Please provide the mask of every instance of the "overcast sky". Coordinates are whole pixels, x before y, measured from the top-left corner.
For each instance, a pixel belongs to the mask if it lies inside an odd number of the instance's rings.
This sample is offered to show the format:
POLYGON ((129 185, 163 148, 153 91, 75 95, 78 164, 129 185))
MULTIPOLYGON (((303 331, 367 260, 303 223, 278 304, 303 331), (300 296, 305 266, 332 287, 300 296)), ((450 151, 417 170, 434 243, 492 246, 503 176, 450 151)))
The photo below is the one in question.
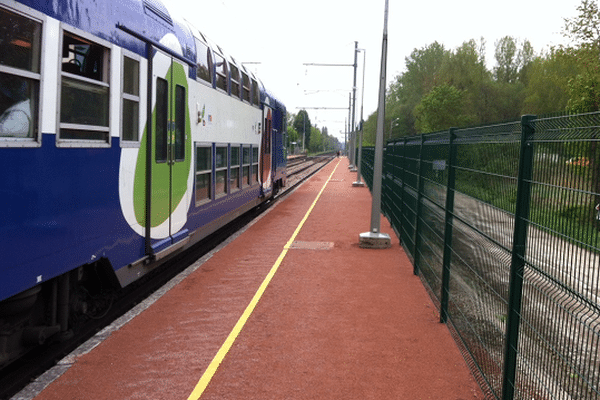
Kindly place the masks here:
MULTIPOLYGON (((186 19, 238 61, 260 63, 247 65, 286 106, 289 113, 297 113, 300 108, 306 107, 312 122, 320 127, 327 126, 330 132, 343 140, 345 121, 348 117, 347 110, 313 110, 308 107, 348 108, 354 68, 305 66, 304 63, 352 64, 354 60, 354 42, 358 40, 358 48, 366 50, 364 119, 376 110, 382 46, 382 39, 385 1, 345 0, 304 0, 300 1, 258 0, 163 0, 172 11, 182 13, 186 19)), ((405 60, 415 48, 421 48, 436 41, 453 50, 469 39, 485 38, 487 53, 486 59, 489 69, 494 66, 494 43, 503 36, 510 35, 520 40, 529 39, 537 53, 552 46, 566 42, 561 33, 564 27, 564 18, 575 18, 580 0, 563 0, 552 2, 537 0, 505 0, 501 1, 469 0, 452 0, 401 1, 389 0, 387 83, 391 82, 404 68, 405 60)), ((360 111, 363 74, 361 51, 359 59, 356 119, 360 119, 360 111)))

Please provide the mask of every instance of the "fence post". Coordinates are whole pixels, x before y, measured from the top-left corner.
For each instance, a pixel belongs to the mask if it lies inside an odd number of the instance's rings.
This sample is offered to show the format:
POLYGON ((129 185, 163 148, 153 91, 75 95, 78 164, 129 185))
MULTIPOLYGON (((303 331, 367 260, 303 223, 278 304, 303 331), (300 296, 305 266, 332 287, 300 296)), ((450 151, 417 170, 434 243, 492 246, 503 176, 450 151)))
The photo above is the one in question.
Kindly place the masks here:
POLYGON ((415 227, 414 250, 414 274, 418 276, 420 259, 419 250, 421 240, 420 238, 421 224, 422 226, 421 219, 422 206, 421 204, 422 200, 423 180, 423 156, 425 137, 424 135, 421 135, 421 139, 419 159, 417 193, 416 216, 415 227))
POLYGON ((450 268, 452 252, 452 242, 453 224, 454 204, 455 182, 455 169, 457 150, 454 141, 456 136, 455 132, 457 128, 450 128, 449 133, 448 177, 445 210, 444 247, 443 256, 443 266, 441 292, 441 302, 440 323, 446 323, 448 318, 449 289, 450 275, 450 268))
POLYGON ((522 295, 523 278, 525 259, 530 202, 533 154, 533 145, 532 141, 535 130, 533 121, 536 117, 532 115, 524 115, 521 120, 521 138, 517 190, 517 199, 511 263, 508 309, 508 319, 506 333, 506 341, 504 363, 504 370, 502 400, 513 400, 514 396, 520 320, 522 295))
POLYGON ((407 242, 405 234, 406 230, 405 228, 406 212, 405 201, 404 197, 405 187, 406 153, 406 144, 407 140, 405 136, 403 139, 401 161, 399 164, 399 168, 401 168, 400 174, 401 182, 400 191, 401 189, 400 196, 401 201, 400 208, 400 230, 401 228, 400 237, 400 241, 403 246, 407 242))
POLYGON ((387 175, 388 171, 387 158, 387 143, 383 146, 382 163, 382 183, 381 206, 381 212, 391 223, 392 219, 390 216, 388 210, 388 205, 386 199, 388 195, 388 179, 387 175))

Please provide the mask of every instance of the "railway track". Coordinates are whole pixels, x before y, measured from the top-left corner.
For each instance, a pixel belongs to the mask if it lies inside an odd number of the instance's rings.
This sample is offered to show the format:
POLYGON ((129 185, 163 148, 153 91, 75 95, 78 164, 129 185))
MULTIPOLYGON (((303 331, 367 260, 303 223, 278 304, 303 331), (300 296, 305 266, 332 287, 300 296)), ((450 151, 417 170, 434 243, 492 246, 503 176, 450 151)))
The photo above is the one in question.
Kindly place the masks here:
POLYGON ((312 175, 312 170, 321 166, 332 160, 336 156, 330 155, 323 155, 321 156, 311 156, 309 157, 305 156, 297 157, 288 161, 287 169, 288 183, 288 187, 292 187, 297 179, 302 180, 305 174, 312 175))
POLYGON ((68 355, 73 352, 85 352, 111 334, 114 329, 115 321, 126 320, 115 323, 119 326, 127 322, 132 309, 143 302, 151 296, 160 296, 160 292, 169 289, 163 289, 176 279, 183 279, 180 274, 202 257, 213 251, 221 244, 241 230, 280 199, 284 197, 334 158, 333 156, 322 156, 320 157, 305 157, 291 161, 288 167, 288 178, 286 186, 270 200, 251 210, 217 231, 188 250, 171 258, 160 268, 156 269, 140 280, 135 282, 121 291, 107 294, 106 308, 94 319, 87 321, 69 341, 48 343, 28 353, 22 358, 0 371, 0 400, 21 400, 33 398, 50 382, 68 369, 71 363, 68 355))

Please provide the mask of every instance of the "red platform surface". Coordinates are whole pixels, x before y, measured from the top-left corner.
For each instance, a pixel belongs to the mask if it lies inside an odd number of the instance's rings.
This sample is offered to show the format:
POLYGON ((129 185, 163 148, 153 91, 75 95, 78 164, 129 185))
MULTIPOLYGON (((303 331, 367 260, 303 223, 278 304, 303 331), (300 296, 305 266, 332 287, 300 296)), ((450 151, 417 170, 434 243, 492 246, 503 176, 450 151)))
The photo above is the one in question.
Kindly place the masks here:
POLYGON ((230 243, 215 254, 153 304, 89 352, 73 358, 71 367, 41 392, 35 399, 409 399, 484 399, 446 325, 439 323, 438 313, 386 220, 382 217, 382 231, 392 236, 392 248, 375 250, 359 248, 359 234, 370 229, 371 196, 367 187, 352 187, 357 175, 348 171, 348 159, 342 158, 333 161, 230 243), (230 335, 237 323, 239 335, 230 335), (223 362, 213 361, 217 355, 223 362))

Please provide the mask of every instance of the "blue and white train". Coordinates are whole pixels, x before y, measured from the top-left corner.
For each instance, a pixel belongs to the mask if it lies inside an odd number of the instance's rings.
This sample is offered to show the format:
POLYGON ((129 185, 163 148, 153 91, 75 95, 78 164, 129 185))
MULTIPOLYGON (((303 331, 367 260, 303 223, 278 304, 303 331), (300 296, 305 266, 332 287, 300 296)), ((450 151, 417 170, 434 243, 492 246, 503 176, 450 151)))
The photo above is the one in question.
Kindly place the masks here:
POLYGON ((272 196, 286 181, 286 161, 284 143, 286 112, 284 105, 269 93, 254 75, 186 22, 177 20, 159 0, 1 0, 0 13, 0 366, 5 365, 33 345, 53 336, 68 335, 70 320, 93 309, 92 298, 110 284, 120 288, 138 279, 174 253, 190 247, 230 221, 272 196))

